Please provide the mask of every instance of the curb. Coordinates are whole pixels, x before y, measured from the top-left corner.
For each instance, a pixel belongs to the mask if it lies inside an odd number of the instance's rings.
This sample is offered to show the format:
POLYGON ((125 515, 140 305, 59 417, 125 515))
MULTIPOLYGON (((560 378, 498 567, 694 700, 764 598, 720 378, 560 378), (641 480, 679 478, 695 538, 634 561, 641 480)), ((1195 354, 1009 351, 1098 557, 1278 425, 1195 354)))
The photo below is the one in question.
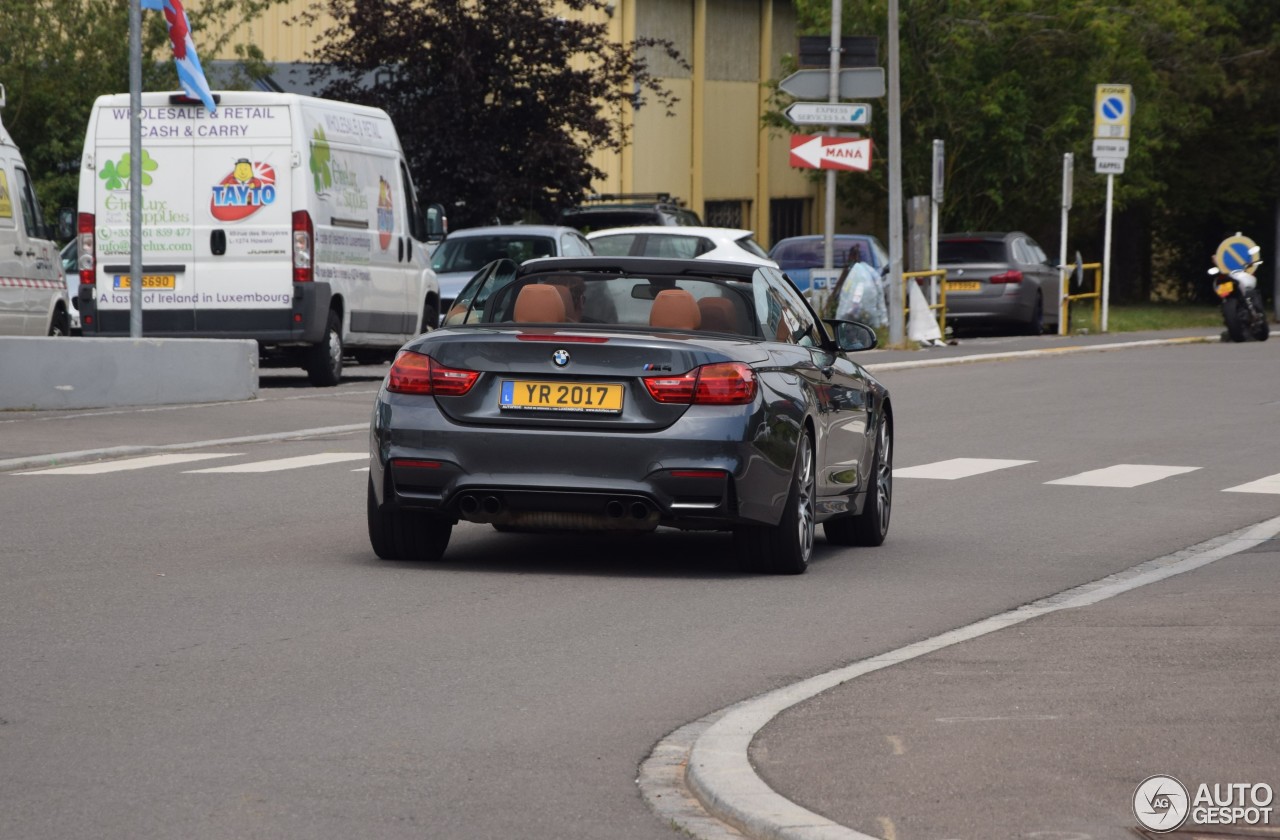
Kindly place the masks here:
POLYGON ((1153 339, 1130 342, 1120 342, 1092 345, 1077 345, 1064 347, 970 355, 914 361, 875 363, 863 365, 869 371, 876 372, 906 370, 949 366, 965 364, 1035 358, 1148 347, 1220 342, 1220 336, 1195 336, 1166 339, 1153 339))
MULTIPOLYGON (((1280 534, 1279 516, 1099 579, 913 644, 836 669, 738 703, 676 730, 659 742, 642 766, 638 784, 651 807, 657 797, 678 800, 681 792, 661 789, 673 775, 662 768, 683 765, 684 795, 692 794, 704 807, 706 816, 730 825, 757 840, 877 840, 793 803, 769 787, 754 771, 747 751, 756 734, 783 711, 852 679, 1061 610, 1091 605, 1137 588, 1193 570, 1255 546, 1280 534)), ((679 812, 653 810, 693 836, 712 840, 726 835, 700 832, 700 819, 683 821, 679 812)))
POLYGON ((230 438, 170 444, 123 446, 0 460, 0 472, 4 472, 62 466, 119 457, 179 451, 223 445, 239 445, 352 432, 368 429, 368 423, 326 427, 230 438))

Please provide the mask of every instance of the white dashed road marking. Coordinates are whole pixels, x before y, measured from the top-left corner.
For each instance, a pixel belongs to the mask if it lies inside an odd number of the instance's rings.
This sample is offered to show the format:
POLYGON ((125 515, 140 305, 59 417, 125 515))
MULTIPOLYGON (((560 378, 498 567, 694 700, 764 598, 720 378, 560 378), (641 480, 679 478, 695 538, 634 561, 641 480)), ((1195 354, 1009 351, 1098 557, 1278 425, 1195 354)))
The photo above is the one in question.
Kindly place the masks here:
POLYGON ((197 454, 171 454, 157 455, 114 461, 83 464, 35 471, 15 473, 19 475, 94 475, 172 465, 219 458, 234 457, 240 453, 197 454))
POLYGON ((1019 460, 971 458, 958 458, 939 462, 894 470, 893 478, 920 478, 950 480, 959 479, 1007 468, 1034 463, 1035 461, 1019 460))
POLYGON ((1222 492, 1232 492, 1266 494, 1280 494, 1280 474, 1276 474, 1252 482, 1232 487, 1227 488, 1222 492))
POLYGON ((1161 480, 1165 478, 1198 470, 1200 467, 1192 467, 1134 464, 1119 464, 1113 466, 1087 472, 1047 482, 1045 484, 1080 486, 1126 488, 1131 488, 1161 480))
POLYGON ((366 459, 370 456, 365 452, 331 452, 312 455, 256 462, 206 469, 186 471, 188 473, 202 474, 225 473, 260 473, 280 471, 312 466, 366 459))

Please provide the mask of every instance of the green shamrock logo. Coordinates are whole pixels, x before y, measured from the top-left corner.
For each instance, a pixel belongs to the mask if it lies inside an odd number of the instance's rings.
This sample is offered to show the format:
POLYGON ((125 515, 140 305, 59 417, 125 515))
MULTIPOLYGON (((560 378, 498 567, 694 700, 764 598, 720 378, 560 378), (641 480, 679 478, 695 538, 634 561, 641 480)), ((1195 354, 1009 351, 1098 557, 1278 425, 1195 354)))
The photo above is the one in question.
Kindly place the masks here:
MULTIPOLYGON (((125 153, 118 162, 107 161, 103 166, 98 176, 105 181, 106 190, 116 191, 124 189, 129 180, 131 171, 131 153, 125 153)), ((143 187, 151 185, 153 181, 148 173, 157 169, 159 164, 143 149, 141 166, 142 172, 142 182, 143 187)))
POLYGON ((315 189, 317 193, 323 193, 327 188, 332 186, 332 175, 329 167, 330 157, 330 148, 322 127, 316 127, 312 143, 309 167, 314 177, 315 189))

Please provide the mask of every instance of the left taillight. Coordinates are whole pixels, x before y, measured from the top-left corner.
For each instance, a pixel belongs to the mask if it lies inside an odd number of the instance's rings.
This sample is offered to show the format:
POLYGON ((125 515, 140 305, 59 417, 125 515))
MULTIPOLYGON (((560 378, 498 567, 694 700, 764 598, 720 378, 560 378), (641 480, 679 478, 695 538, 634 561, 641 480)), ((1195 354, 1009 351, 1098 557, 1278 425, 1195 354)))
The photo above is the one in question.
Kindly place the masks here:
POLYGON ((993 275, 989 278, 988 282, 994 284, 1002 284, 1019 283, 1023 282, 1023 276, 1022 272, 1015 270, 993 275))
POLYGON ((79 272, 81 285, 95 285, 96 279, 95 224, 95 215, 88 213, 79 213, 77 225, 77 265, 79 272))
POLYGON ((390 392, 403 394, 445 396, 460 396, 469 392, 479 376, 479 372, 445 367, 427 355, 403 349, 398 354, 389 371, 387 388, 390 392))
POLYGON ((646 377, 642 380, 654 401, 669 404, 732 405, 750 404, 754 399, 757 386, 754 371, 744 363, 733 362, 703 365, 684 374, 646 377))
POLYGON ((292 215, 293 264, 293 282, 311 282, 314 276, 313 271, 314 228, 308 211, 294 211, 292 215))

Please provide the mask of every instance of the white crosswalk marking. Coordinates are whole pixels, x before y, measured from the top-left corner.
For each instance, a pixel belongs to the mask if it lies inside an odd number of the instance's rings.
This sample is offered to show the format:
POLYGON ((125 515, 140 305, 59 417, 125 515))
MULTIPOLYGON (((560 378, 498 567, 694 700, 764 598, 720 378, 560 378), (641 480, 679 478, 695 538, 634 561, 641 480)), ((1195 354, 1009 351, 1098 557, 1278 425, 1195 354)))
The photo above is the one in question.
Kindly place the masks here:
POLYGON ((19 475, 94 475, 187 463, 205 460, 238 456, 241 453, 219 453, 215 454, 169 454, 148 456, 112 461, 101 462, 17 473, 19 475))
POLYGON ((1126 488, 1131 488, 1161 480, 1176 475, 1188 473, 1200 469, 1196 467, 1132 464, 1119 464, 1108 467, 1090 471, 1044 483, 1055 485, 1126 488))
POLYGON ((1252 482, 1224 489, 1224 492, 1232 492, 1266 494, 1280 494, 1280 474, 1275 474, 1252 482))
POLYGON ((957 458, 939 462, 894 470, 892 475, 896 478, 917 478, 953 480, 1017 466, 1034 463, 1036 461, 1024 460, 970 458, 957 458))
POLYGON ((261 473, 287 470, 319 465, 366 459, 370 456, 367 452, 331 452, 312 455, 256 462, 220 467, 186 471, 193 474, 238 473, 261 473))

